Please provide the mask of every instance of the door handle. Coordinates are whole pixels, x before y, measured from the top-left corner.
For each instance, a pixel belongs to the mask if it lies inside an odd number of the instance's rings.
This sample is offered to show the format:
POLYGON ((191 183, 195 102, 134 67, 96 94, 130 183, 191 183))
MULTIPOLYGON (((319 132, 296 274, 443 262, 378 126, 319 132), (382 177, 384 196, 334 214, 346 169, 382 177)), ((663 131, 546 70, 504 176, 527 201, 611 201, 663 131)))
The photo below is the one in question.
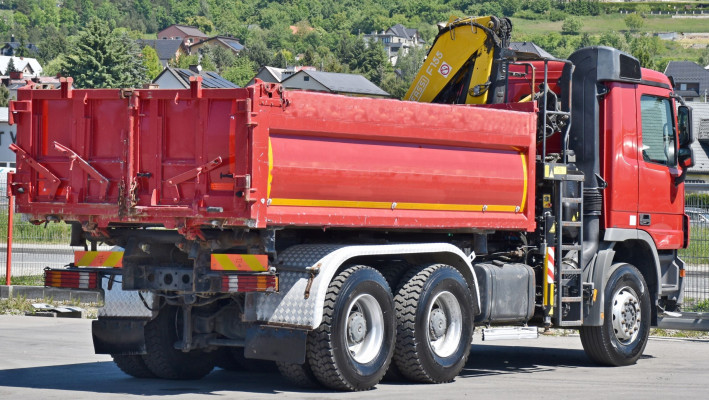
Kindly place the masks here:
POLYGON ((651 223, 651 215, 649 214, 640 214, 640 222, 639 222, 641 226, 649 226, 651 223))

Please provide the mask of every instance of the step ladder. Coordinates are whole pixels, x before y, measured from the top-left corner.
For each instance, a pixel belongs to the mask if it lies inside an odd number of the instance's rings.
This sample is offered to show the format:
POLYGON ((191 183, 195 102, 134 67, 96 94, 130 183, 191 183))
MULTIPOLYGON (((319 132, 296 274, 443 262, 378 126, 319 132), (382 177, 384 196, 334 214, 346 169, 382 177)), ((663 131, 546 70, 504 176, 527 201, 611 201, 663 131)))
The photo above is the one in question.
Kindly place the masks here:
POLYGON ((555 247, 554 268, 557 272, 554 277, 556 290, 554 305, 555 325, 560 327, 573 326, 580 326, 583 321, 583 287, 582 268, 581 264, 583 249, 583 191, 584 175, 579 171, 570 170, 566 164, 545 163, 545 179, 553 181, 554 234, 548 245, 555 247), (570 211, 565 216, 564 209, 566 204, 570 211))

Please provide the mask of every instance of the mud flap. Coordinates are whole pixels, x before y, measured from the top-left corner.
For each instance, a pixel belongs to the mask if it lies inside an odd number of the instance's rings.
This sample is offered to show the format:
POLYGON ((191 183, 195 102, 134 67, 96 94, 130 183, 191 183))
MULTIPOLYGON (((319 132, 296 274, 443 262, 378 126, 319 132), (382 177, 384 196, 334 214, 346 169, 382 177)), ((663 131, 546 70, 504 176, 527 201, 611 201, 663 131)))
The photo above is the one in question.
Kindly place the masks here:
POLYGON ((146 349, 144 333, 144 327, 148 320, 144 319, 119 319, 103 318, 92 322, 92 333, 95 352, 97 354, 130 355, 139 355, 146 354, 146 349))
POLYGON ((304 364, 306 356, 306 343, 308 331, 304 330, 298 329, 262 325, 252 327, 248 329, 246 336, 244 353, 246 358, 251 358, 285 362, 287 363, 304 364))

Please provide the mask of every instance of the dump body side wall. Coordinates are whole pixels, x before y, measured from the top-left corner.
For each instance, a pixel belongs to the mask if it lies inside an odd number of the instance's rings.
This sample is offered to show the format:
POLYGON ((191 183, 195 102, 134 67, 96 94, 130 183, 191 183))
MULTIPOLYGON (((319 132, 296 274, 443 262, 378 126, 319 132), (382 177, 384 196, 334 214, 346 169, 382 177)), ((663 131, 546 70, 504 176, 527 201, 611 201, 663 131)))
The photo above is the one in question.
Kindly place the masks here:
POLYGON ((111 223, 161 224, 168 228, 204 225, 261 227, 272 226, 331 226, 379 228, 456 229, 460 228, 534 230, 536 108, 533 102, 510 110, 406 102, 384 99, 357 98, 309 92, 280 92, 278 85, 256 85, 246 89, 204 90, 194 81, 190 90, 137 90, 127 94, 117 90, 20 90, 20 100, 29 104, 32 111, 18 115, 18 146, 61 181, 55 192, 47 193, 49 175, 22 161, 12 182, 20 211, 42 221, 48 215, 106 226, 111 223), (52 146, 55 141, 72 150, 79 159, 73 159, 52 146), (85 165, 93 167, 98 175, 87 172, 85 165), (96 176, 108 178, 104 187, 96 176))

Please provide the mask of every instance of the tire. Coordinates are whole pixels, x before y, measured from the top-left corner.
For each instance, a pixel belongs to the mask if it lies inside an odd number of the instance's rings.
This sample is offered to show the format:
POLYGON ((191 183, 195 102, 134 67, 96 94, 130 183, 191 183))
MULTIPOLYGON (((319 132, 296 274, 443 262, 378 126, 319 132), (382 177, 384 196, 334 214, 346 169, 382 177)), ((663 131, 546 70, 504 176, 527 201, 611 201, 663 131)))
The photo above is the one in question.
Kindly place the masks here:
POLYGON ((618 265, 609 278, 604 291, 604 321, 602 326, 592 327, 581 327, 580 336, 584 350, 592 361, 599 364, 611 366, 621 366, 635 364, 644 351, 649 336, 651 315, 649 291, 643 277, 636 267, 626 263, 618 265))
POLYGON ((290 363, 276 362, 276 366, 283 377, 290 382, 302 388, 312 389, 321 387, 313 373, 308 362, 304 364, 294 364, 290 363))
POLYGON ((393 299, 389 286, 383 276, 375 269, 364 266, 355 266, 346 269, 337 275, 329 285, 325 300, 322 324, 308 335, 307 357, 310 367, 317 380, 325 386, 332 389, 354 391, 367 390, 379 383, 388 369, 394 349, 395 331, 395 317, 393 299))
POLYGON ((460 372, 466 363, 471 346, 473 330, 472 295, 466 281, 459 271, 450 266, 438 264, 416 268, 405 276, 405 281, 395 296, 395 303, 397 315, 397 337, 394 361, 402 375, 410 380, 427 383, 440 383, 452 381, 460 372), (434 322, 437 327, 432 326, 434 322))
POLYGON ((194 350, 186 353, 174 348, 174 344, 180 339, 178 332, 182 330, 181 317, 182 312, 180 308, 167 306, 161 310, 156 318, 145 325, 145 337, 147 354, 142 357, 149 370, 158 377, 165 379, 182 380, 199 379, 209 374, 214 367, 214 354, 204 352, 200 350, 194 350))
POLYGON ((127 374, 136 378, 148 379, 156 377, 149 368, 148 368, 141 355, 112 355, 111 356, 114 362, 120 370, 127 374))
MULTIPOLYGON (((406 262, 398 262, 387 266, 380 271, 391 289, 394 295, 401 284, 403 276, 414 266, 406 262)), ((395 362, 391 362, 389 367, 383 379, 385 381, 396 382, 405 380, 404 376, 400 372, 395 362)))

